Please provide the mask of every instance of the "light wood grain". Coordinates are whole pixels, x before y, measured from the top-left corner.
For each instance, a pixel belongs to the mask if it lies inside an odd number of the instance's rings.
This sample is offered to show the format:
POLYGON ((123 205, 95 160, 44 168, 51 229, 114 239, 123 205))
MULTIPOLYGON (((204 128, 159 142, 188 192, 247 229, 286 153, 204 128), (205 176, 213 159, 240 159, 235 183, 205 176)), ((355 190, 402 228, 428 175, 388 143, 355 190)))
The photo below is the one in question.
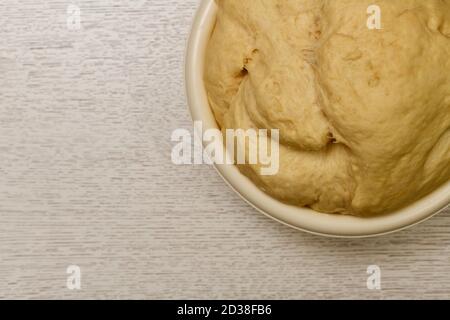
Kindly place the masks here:
POLYGON ((235 195, 209 166, 174 166, 170 161, 170 133, 177 128, 191 128, 185 99, 183 80, 183 58, 186 41, 197 0, 150 0, 146 1, 104 0, 73 1, 82 9, 82 30, 67 30, 66 12, 69 1, 1 0, 0 7, 0 298, 366 298, 450 298, 450 216, 448 211, 417 227, 394 235, 368 240, 339 240, 322 238, 301 233, 280 225, 259 214, 235 195), (82 290, 73 292, 66 288, 66 267, 74 263, 82 268, 82 290), (366 267, 377 263, 382 269, 382 291, 371 291, 366 288, 366 267))

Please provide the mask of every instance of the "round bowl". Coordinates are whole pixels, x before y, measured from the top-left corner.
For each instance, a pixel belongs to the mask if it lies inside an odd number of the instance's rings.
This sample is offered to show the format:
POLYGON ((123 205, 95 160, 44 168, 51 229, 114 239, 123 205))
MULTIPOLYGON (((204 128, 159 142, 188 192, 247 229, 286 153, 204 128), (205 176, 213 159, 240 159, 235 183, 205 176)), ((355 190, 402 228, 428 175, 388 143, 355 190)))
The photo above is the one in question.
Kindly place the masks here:
MULTIPOLYGON (((447 207, 450 202, 450 181, 433 193, 409 206, 388 214, 366 218, 342 215, 320 213, 307 208, 303 208, 287 205, 271 197, 263 192, 238 170, 236 166, 228 165, 215 165, 216 169, 226 182, 246 201, 262 213, 277 221, 296 229, 315 234, 325 236, 347 238, 357 238, 379 236, 402 230, 417 224, 431 217, 447 207)), ((215 23, 217 7, 214 0, 202 0, 195 18, 188 44, 186 56, 186 90, 191 114, 194 121, 202 121, 204 129, 219 129, 207 99, 203 78, 205 51, 215 23)))

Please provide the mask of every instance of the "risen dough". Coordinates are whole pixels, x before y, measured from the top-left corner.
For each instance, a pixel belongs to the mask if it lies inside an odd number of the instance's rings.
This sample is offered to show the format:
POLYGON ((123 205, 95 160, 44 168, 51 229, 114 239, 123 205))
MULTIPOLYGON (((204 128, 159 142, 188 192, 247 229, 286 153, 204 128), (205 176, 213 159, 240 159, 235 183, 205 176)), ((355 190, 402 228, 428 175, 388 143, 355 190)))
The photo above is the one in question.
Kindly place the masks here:
POLYGON ((450 179, 450 0, 376 0, 382 12, 382 30, 369 30, 367 9, 374 0, 216 0, 219 8, 216 25, 207 50, 205 80, 210 103, 221 128, 257 128, 280 129, 280 172, 274 176, 261 176, 258 165, 240 166, 241 171, 268 193, 281 200, 299 206, 308 206, 323 212, 365 215, 385 213, 406 205, 426 195, 450 179))

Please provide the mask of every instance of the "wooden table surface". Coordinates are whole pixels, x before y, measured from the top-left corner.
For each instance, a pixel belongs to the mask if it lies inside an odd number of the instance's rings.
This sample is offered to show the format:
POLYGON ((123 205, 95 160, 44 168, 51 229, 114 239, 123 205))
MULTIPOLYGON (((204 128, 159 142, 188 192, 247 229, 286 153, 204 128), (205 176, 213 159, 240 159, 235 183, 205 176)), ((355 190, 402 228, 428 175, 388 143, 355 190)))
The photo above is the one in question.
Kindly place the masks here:
POLYGON ((0 8, 0 298, 212 298, 450 298, 450 210, 414 228, 394 235, 364 240, 341 240, 321 238, 295 231, 271 221, 247 205, 229 189, 211 166, 175 166, 170 162, 172 130, 191 127, 183 85, 183 56, 192 18, 198 4, 196 0, 73 0, 81 11, 81 29, 73 28, 74 8, 68 9, 68 0, 1 0, 0 8), (66 269, 70 264, 81 267, 81 290, 68 290, 66 269), (367 290, 368 265, 377 265, 381 268, 382 290, 367 290))

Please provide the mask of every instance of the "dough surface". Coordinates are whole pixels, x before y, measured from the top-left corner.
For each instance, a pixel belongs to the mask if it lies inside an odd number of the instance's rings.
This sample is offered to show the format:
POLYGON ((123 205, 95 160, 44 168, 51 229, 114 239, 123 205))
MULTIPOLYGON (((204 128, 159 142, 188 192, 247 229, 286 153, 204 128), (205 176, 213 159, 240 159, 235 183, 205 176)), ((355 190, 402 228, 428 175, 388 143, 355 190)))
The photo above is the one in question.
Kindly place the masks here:
POLYGON ((280 130, 280 171, 275 176, 260 176, 259 165, 241 165, 240 170, 265 192, 282 201, 293 205, 310 207, 321 212, 368 216, 387 213, 412 203, 450 180, 450 0, 215 0, 219 8, 216 24, 207 49, 205 73, 205 82, 209 100, 217 121, 222 129, 255 128, 280 130), (374 3, 381 8, 382 30, 371 30, 367 27, 368 7, 374 3))

